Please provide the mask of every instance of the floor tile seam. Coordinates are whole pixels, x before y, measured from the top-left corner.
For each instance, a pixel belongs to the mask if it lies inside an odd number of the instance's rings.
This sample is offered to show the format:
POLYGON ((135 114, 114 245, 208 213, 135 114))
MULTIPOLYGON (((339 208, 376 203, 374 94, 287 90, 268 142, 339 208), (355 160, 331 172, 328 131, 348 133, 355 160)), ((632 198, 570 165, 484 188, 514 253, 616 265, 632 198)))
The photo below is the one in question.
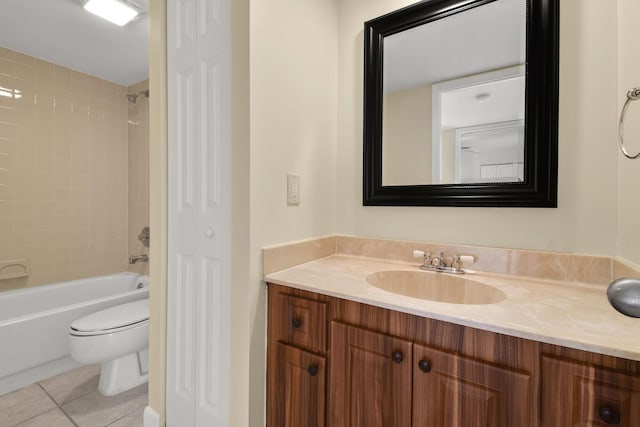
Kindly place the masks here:
POLYGON ((127 413, 116 419, 104 426, 105 427, 107 427, 112 426, 112 425, 126 417, 134 411, 127 413))
POLYGON ((98 390, 97 386, 96 388, 89 391, 78 396, 75 396, 74 398, 67 401, 57 402, 52 396, 52 398, 56 404, 57 404, 61 407, 64 405, 68 405, 73 402, 81 398, 83 398, 94 392, 98 390))
MULTIPOLYGON (((45 410, 26 419, 22 420, 16 424, 13 424, 12 427, 14 427, 18 426, 44 414, 53 410, 57 408, 57 403, 49 394, 45 392, 45 394, 56 406, 45 410)), ((23 390, 31 386, 26 386, 21 389, 16 390, 13 392, 23 390)), ((36 383, 36 385, 40 386, 41 390, 42 388, 39 383, 36 383)), ((10 393, 8 393, 4 395, 8 395, 10 393)))
POLYGON ((24 420, 23 420, 16 424, 12 424, 12 426, 10 427, 18 427, 23 424, 28 422, 34 419, 57 409, 57 407, 52 407, 54 408, 50 408, 43 412, 24 420))
MULTIPOLYGON (((103 427, 108 427, 137 411, 141 408, 143 408, 147 406, 147 403, 145 403, 139 407, 137 407, 127 412, 120 417, 106 425, 103 427)), ((147 394, 148 396, 148 391, 147 394)))
POLYGON ((46 390, 42 385, 41 383, 37 383, 38 385, 43 391, 56 405, 64 415, 73 425, 73 426, 78 427, 78 425, 67 412, 62 406, 62 404, 59 404, 46 390))

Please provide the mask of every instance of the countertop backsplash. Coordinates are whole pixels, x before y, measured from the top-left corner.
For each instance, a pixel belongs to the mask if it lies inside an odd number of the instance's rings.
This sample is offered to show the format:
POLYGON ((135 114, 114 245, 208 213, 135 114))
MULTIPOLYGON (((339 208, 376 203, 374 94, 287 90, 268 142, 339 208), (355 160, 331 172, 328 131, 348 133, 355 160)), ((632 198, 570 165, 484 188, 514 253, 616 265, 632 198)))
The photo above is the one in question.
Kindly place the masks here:
POLYGON ((300 241, 263 248, 263 271, 265 275, 331 255, 344 255, 383 260, 389 262, 420 265, 421 260, 414 258, 412 254, 414 250, 430 251, 432 255, 437 255, 442 251, 447 258, 454 254, 474 256, 476 262, 462 266, 466 270, 502 274, 563 282, 607 286, 613 280, 620 277, 640 276, 640 267, 621 259, 603 256, 486 247, 399 240, 393 240, 337 235, 300 241))

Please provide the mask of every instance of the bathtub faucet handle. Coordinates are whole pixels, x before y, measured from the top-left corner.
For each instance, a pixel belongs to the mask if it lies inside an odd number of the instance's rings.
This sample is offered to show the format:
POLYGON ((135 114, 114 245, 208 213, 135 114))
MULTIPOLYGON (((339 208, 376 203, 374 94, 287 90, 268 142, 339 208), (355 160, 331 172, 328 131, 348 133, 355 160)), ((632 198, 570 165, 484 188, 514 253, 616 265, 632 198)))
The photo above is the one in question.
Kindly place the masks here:
POLYGON ((142 242, 143 246, 148 247, 150 246, 150 227, 146 226, 145 226, 137 237, 140 242, 142 242))

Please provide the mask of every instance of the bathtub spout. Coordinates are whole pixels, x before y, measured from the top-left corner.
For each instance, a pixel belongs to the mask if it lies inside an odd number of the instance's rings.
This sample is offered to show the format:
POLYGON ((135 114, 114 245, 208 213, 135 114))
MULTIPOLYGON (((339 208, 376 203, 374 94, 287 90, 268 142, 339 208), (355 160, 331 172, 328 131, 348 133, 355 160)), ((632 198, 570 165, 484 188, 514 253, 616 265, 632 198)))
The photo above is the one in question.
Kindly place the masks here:
POLYGON ((148 262, 149 258, 147 254, 144 254, 140 255, 130 255, 129 258, 129 264, 134 264, 139 261, 144 262, 148 262))

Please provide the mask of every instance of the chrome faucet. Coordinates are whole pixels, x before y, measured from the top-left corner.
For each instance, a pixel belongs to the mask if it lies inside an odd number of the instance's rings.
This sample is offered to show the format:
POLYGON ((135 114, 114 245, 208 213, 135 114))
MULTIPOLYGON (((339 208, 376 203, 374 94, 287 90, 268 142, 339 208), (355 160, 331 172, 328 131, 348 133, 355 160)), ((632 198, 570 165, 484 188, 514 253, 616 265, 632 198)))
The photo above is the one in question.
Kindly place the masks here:
POLYGON ((443 252, 439 252, 441 253, 437 256, 431 258, 431 264, 429 265, 435 269, 446 267, 446 259, 444 256, 443 252))
POLYGON ((134 264, 139 261, 142 262, 148 262, 149 258, 147 254, 143 254, 139 255, 130 255, 129 258, 129 264, 134 264))
POLYGON ((451 263, 447 266, 447 260, 442 251, 438 256, 432 256, 429 251, 426 252, 418 250, 413 250, 413 256, 417 258, 423 258, 423 264, 419 267, 425 270, 455 274, 463 274, 466 272, 462 269, 463 265, 463 261, 472 263, 476 261, 475 257, 470 255, 463 255, 453 254, 451 257, 451 263))

